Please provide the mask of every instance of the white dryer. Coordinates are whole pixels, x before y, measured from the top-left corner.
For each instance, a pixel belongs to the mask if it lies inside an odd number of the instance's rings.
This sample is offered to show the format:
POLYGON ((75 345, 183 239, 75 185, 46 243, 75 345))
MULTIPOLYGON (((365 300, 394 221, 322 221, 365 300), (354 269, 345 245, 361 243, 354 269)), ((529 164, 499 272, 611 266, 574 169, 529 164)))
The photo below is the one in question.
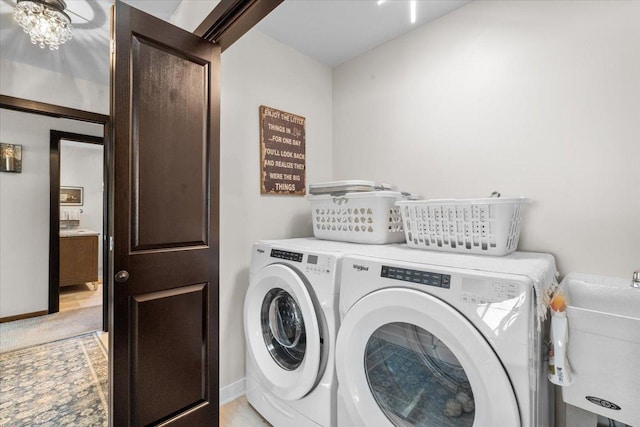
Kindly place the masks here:
POLYGON ((244 310, 244 324, 246 344, 246 395, 249 402, 266 420, 276 427, 334 427, 337 421, 337 382, 335 370, 335 343, 339 322, 338 306, 340 267, 343 254, 353 248, 363 246, 348 243, 325 241, 309 238, 259 242, 253 245, 250 272, 250 284, 246 294, 244 310))
POLYGON ((537 328, 535 287, 541 290, 554 279, 555 261, 551 255, 519 252, 503 257, 460 255, 418 250, 397 245, 370 250, 366 256, 348 256, 343 259, 340 304, 342 320, 336 347, 336 366, 338 378, 338 425, 346 427, 367 426, 546 427, 552 425, 552 389, 546 380, 541 331, 537 328))

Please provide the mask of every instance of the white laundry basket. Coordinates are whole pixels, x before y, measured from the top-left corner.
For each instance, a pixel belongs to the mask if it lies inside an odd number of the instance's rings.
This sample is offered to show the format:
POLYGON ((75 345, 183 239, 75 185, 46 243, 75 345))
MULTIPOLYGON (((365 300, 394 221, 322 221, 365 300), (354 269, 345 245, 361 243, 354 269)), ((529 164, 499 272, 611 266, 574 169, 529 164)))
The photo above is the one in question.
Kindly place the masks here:
POLYGON ((523 197, 510 197, 508 198, 451 199, 408 201, 398 201, 403 220, 406 239, 408 245, 415 248, 464 253, 495 255, 499 256, 506 255, 516 250, 519 238, 524 207, 530 200, 523 197))
POLYGON ((373 191, 369 192, 348 193, 340 196, 326 195, 308 196, 312 206, 313 229, 315 237, 321 239, 373 244, 382 244, 403 242, 405 238, 400 210, 395 204, 404 197, 401 192, 390 191, 373 191))

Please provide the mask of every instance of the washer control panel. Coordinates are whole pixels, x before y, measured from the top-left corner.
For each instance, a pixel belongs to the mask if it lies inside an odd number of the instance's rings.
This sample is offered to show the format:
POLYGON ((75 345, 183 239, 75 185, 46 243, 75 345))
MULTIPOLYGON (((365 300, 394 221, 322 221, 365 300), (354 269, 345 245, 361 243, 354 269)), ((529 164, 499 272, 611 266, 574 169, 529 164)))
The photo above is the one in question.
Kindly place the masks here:
POLYGON ((330 274, 334 270, 333 267, 332 257, 320 254, 305 254, 305 253, 289 251, 277 249, 271 249, 270 257, 290 261, 302 264, 304 271, 309 274, 330 274))
POLYGON ((381 277, 404 281, 418 284, 446 288, 450 288, 451 282, 451 276, 447 274, 442 274, 430 272, 383 265, 381 268, 381 277))
POLYGON ((280 250, 276 249, 272 249, 271 252, 271 257, 276 258, 297 262, 302 262, 303 258, 303 254, 302 253, 280 250))
POLYGON ((311 254, 308 254, 306 258, 305 267, 305 271, 308 273, 327 274, 331 273, 331 264, 332 258, 327 256, 311 254))

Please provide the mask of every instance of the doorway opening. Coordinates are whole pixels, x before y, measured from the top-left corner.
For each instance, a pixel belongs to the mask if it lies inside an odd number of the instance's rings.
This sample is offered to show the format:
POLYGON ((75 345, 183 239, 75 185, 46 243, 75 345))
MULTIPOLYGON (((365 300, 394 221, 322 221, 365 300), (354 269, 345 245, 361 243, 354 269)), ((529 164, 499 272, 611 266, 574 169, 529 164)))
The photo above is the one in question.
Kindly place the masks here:
MULTIPOLYGON (((71 423, 81 419, 93 425, 107 425, 108 411, 108 353, 98 336, 103 328, 102 303, 98 308, 96 321, 90 325, 85 322, 77 322, 78 317, 70 312, 55 313, 61 307, 49 310, 50 267, 54 264, 59 270, 59 249, 54 257, 50 251, 51 231, 59 238, 60 168, 54 163, 57 178, 51 180, 51 153, 58 162, 60 157, 58 142, 51 151, 51 129, 59 129, 103 137, 109 117, 46 104, 2 96, 0 98, 3 139, 22 144, 24 156, 22 174, 0 176, 2 187, 2 274, 0 284, 2 296, 3 321, 0 325, 0 382, 4 391, 3 398, 10 405, 1 412, 11 425, 33 424, 38 417, 46 413, 56 423, 71 423), (38 378, 56 378, 44 388, 38 378), (56 227, 51 226, 52 201, 56 203, 54 213, 56 227), (50 197, 52 182, 57 189, 55 199, 50 197), (54 405, 40 405, 43 401, 54 402, 54 405), (34 399, 24 400, 24 395, 32 395, 34 399), (15 198, 5 203, 7 195, 15 198)), ((83 206, 67 206, 66 209, 86 209, 88 201, 86 191, 83 206)), ((72 135, 63 135, 72 140, 78 139, 72 135)), ((77 198, 72 194, 69 199, 73 201, 77 198)))
POLYGON ((106 332, 108 328, 108 272, 109 261, 106 234, 106 192, 104 139, 100 137, 54 130, 50 131, 50 245, 49 284, 49 313, 72 310, 83 310, 76 313, 93 320, 97 316, 102 318, 101 329, 106 332))

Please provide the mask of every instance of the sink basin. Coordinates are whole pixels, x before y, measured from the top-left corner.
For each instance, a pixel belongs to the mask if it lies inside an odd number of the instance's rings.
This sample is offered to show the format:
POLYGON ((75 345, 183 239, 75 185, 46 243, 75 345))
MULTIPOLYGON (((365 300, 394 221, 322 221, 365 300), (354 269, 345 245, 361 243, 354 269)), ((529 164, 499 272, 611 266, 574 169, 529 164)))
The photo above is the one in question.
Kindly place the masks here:
POLYGON ((63 237, 68 237, 82 235, 98 235, 101 233, 88 229, 60 229, 60 236, 63 237))
POLYGON ((567 294, 569 299, 568 304, 573 307, 596 311, 616 315, 640 318, 640 289, 636 288, 632 288, 632 279, 627 280, 620 278, 571 273, 565 277, 565 282, 567 294))
POLYGON ((631 287, 632 280, 571 273, 564 278, 563 283, 567 297, 567 315, 569 331, 569 342, 567 348, 569 364, 573 372, 573 384, 562 388, 563 401, 591 412, 634 426, 640 426, 640 407, 637 403, 637 398, 640 394, 640 295, 640 289, 631 287))

